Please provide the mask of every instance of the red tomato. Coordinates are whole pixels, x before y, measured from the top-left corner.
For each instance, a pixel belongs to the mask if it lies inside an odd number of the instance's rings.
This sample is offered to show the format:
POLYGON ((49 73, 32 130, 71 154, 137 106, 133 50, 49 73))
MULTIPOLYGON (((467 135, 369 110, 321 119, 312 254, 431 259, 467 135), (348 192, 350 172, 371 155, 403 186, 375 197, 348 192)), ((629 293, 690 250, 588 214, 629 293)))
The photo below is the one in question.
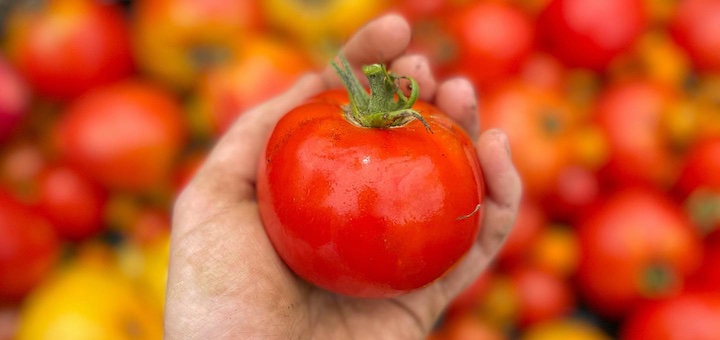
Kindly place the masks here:
POLYGON ((3 191, 0 191, 0 278, 0 305, 6 302, 16 302, 26 295, 33 288, 50 272, 59 256, 59 241, 50 223, 39 215, 29 207, 22 204, 3 191))
POLYGON ((613 59, 630 48, 644 29, 646 16, 642 0, 552 0, 538 17, 537 26, 539 39, 542 46, 568 66, 602 70, 606 68, 613 59))
POLYGON ((3 95, 0 98, 0 142, 6 141, 17 129, 30 106, 30 95, 29 90, 14 68, 6 62, 4 57, 0 54, 0 91, 3 95))
POLYGON ((518 318, 517 322, 520 327, 525 327, 542 322, 552 320, 568 314, 572 311, 575 305, 575 299, 573 291, 569 284, 564 280, 545 271, 527 266, 514 268, 509 275, 513 286, 516 291, 519 308, 518 318))
POLYGON ((647 304, 642 306, 625 320, 620 330, 620 339, 635 340, 682 340, 686 339, 701 340, 711 340, 720 339, 720 299, 720 295, 714 294, 684 294, 680 296, 647 304))
MULTIPOLYGON (((444 24, 447 28, 454 46, 456 55, 451 58, 447 63, 450 73, 462 73, 470 77, 476 85, 484 87, 492 84, 518 71, 524 61, 531 52, 533 45, 533 31, 531 22, 522 11, 507 4, 496 2, 478 1, 466 7, 455 10, 453 15, 446 16, 444 24)), ((440 54, 448 51, 439 51, 440 54)))
POLYGON ((101 186, 69 167, 60 165, 50 167, 41 173, 38 183, 38 202, 39 208, 50 220, 60 236, 71 241, 80 241, 99 233, 103 228, 103 216, 107 194, 101 186))
POLYGON ((687 291, 698 292, 715 293, 720 292, 720 267, 720 229, 719 229, 705 237, 704 242, 702 262, 700 266, 688 279, 687 291))
POLYGON ((230 61, 225 65, 209 70, 207 75, 201 82, 198 90, 204 118, 209 119, 210 131, 213 135, 220 135, 231 125, 240 114, 252 107, 261 103, 286 90, 303 74, 312 68, 309 58, 301 53, 289 43, 269 38, 257 38, 246 42, 242 51, 235 60, 230 61))
POLYGON ((704 140, 694 144, 685 157, 683 162, 682 171, 677 184, 680 191, 684 196, 699 188, 720 192, 720 136, 717 137, 704 140))
POLYGON ((577 123, 574 109, 559 93, 517 82, 511 82, 486 97, 481 110, 481 121, 484 129, 499 128, 506 132, 510 143, 514 163, 523 181, 525 194, 530 198, 537 199, 550 193, 554 188, 559 175, 572 159, 572 148, 573 132, 577 123))
MULTIPOLYGON (((474 146, 462 129, 434 107, 421 101, 414 104, 413 109, 423 116, 432 133, 417 118, 402 126, 379 128, 359 127, 343 114, 343 106, 348 103, 348 96, 342 91, 329 91, 290 111, 277 124, 261 157, 257 182, 257 194, 261 216, 268 235, 279 255, 292 270, 307 281, 330 291, 353 296, 372 297, 394 296, 424 286, 441 276, 467 252, 477 236, 482 212, 479 208, 484 198, 482 177, 474 146)), ((388 83, 372 87, 375 98, 388 83)), ((354 102, 356 112, 368 112, 369 108, 354 102)), ((353 99, 364 92, 359 83, 353 99)), ((389 100, 394 93, 384 93, 389 100)))
POLYGON ((616 184, 630 184, 638 182, 657 185, 665 189, 673 183, 679 170, 679 160, 672 150, 669 139, 663 132, 663 112, 675 99, 675 95, 671 90, 651 81, 645 80, 634 80, 619 83, 607 88, 596 106, 595 119, 605 135, 609 150, 609 160, 601 172, 603 179, 616 184))
POLYGON ((581 253, 578 274, 579 289, 592 308, 600 314, 611 318, 622 316, 643 300, 661 298, 678 293, 688 275, 697 268, 700 260, 701 243, 688 218, 677 205, 661 193, 650 189, 628 188, 614 194, 578 226, 581 253))
POLYGON ((670 23, 670 30, 678 43, 687 51, 696 67, 702 70, 715 72, 720 71, 720 1, 716 0, 686 0, 680 2, 670 23))
POLYGON ((544 199, 542 206, 546 213, 556 221, 564 221, 570 223, 576 221, 595 205, 602 198, 601 185, 596 173, 583 167, 572 165, 563 169, 559 175, 556 182, 556 186, 549 196, 544 199))
POLYGON ((444 324, 442 329, 436 334, 438 340, 503 340, 508 338, 501 331, 501 330, 472 315, 465 315, 449 320, 444 324))
POLYGON ((498 255, 498 260, 504 267, 511 267, 524 257, 532 244, 542 232, 548 223, 548 218, 543 210, 537 202, 526 198, 521 201, 518 211, 515 223, 512 229, 498 255))
POLYGON ((9 17, 7 27, 9 56, 32 87, 38 94, 61 99, 70 99, 92 88, 115 81, 130 75, 133 70, 133 62, 128 29, 121 9, 117 5, 91 0, 52 0, 37 6, 22 6, 9 17))
POLYGON ((185 134, 182 111, 177 99, 170 93, 163 89, 139 80, 129 80, 95 89, 71 104, 63 114, 59 130, 59 148, 65 158, 80 169, 102 184, 112 189, 135 191, 145 191, 156 187, 169 176, 176 157, 184 144, 185 134))

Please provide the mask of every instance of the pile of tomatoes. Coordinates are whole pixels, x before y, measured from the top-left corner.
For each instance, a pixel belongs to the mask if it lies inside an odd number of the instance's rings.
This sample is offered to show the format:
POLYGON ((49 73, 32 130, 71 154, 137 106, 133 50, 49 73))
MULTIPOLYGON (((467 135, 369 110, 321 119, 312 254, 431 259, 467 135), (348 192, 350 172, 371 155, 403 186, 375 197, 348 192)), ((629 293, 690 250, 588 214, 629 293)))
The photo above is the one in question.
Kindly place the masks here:
POLYGON ((3 13, 0 41, 0 310, 0 338, 34 339, 61 328, 102 338, 112 334, 141 338, 160 338, 172 201, 201 163, 214 142, 241 112, 287 89, 301 74, 324 67, 339 45, 363 23, 387 11, 400 12, 413 24, 412 52, 427 54, 438 77, 466 76, 474 82, 479 93, 481 129, 501 128, 508 134, 514 160, 525 187, 516 226, 491 269, 453 302, 431 336, 436 339, 605 339, 613 337, 656 340, 663 334, 684 334, 689 339, 720 339, 720 145, 720 0, 363 0, 300 1, 286 0, 141 0, 129 1, 51 0, 16 2, 3 13), (73 323, 64 323, 68 314, 76 315, 73 323))

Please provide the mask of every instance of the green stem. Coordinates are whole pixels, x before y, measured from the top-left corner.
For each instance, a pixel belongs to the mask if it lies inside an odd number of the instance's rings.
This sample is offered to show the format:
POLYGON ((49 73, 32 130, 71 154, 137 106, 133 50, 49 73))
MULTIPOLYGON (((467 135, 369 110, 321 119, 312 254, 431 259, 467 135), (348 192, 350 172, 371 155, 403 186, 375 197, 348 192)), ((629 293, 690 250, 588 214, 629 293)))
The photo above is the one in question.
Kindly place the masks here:
POLYGON ((349 63, 343 56, 338 55, 339 63, 334 60, 331 64, 347 89, 350 100, 350 104, 346 111, 346 116, 350 121, 359 126, 371 128, 386 128, 403 126, 417 119, 423 124, 428 132, 432 132, 429 125, 418 111, 411 109, 419 95, 419 87, 416 81, 410 77, 398 76, 387 71, 385 65, 379 64, 365 65, 362 69, 369 82, 370 92, 369 94, 355 76, 349 63), (405 96, 398 83, 404 78, 410 82, 410 96, 405 96))

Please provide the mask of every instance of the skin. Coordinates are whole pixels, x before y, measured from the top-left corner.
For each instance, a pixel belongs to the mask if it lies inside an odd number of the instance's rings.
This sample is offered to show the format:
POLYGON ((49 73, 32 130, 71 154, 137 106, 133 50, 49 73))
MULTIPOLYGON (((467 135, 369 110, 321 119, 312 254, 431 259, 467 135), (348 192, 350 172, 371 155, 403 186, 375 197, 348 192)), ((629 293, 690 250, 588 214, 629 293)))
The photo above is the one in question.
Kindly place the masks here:
POLYGON ((165 337, 169 339, 418 339, 425 338, 448 303, 477 277, 494 257, 513 225, 521 192, 520 180, 512 164, 506 137, 501 131, 490 130, 478 137, 477 100, 472 86, 466 79, 452 79, 439 83, 433 78, 426 57, 404 54, 410 40, 410 26, 398 15, 387 15, 370 22, 353 36, 341 50, 353 66, 379 62, 389 64, 392 71, 414 77, 421 86, 421 99, 433 103, 463 126, 475 140, 487 188, 483 229, 469 252, 459 264, 442 278, 423 288, 398 297, 385 299, 358 299, 337 295, 312 286, 295 276, 278 257, 266 235, 259 216, 255 194, 257 163, 261 150, 273 127, 283 114, 312 95, 342 85, 331 68, 304 76, 287 92, 243 114, 220 140, 178 199, 174 209, 165 318, 165 337))

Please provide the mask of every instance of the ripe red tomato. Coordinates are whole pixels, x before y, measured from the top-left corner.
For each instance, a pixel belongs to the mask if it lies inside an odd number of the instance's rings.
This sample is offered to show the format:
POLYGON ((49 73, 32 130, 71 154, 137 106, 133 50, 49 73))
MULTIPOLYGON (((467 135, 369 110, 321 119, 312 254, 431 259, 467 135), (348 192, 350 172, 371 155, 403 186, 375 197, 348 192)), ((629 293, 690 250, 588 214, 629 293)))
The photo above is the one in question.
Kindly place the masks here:
POLYGON ((568 282, 561 278, 542 270, 528 266, 517 267, 509 273, 509 277, 516 292, 518 305, 518 309, 517 322, 520 327, 527 327, 531 325, 555 319, 568 314, 572 311, 575 306, 575 297, 572 289, 568 282))
POLYGON ((718 322, 720 318, 720 295, 714 294, 684 294, 680 296, 644 305, 626 319, 621 327, 620 339, 627 340, 655 340, 659 339, 670 340, 681 340, 685 339, 702 340, 709 340, 720 339, 720 326, 718 322))
MULTIPOLYGON (((446 72, 453 73, 463 73, 472 79, 477 86, 487 87, 518 71, 532 50, 534 37, 531 21, 522 11, 508 4, 497 2, 478 1, 464 8, 456 9, 453 15, 445 16, 443 25, 446 26, 456 54, 447 61, 449 68, 446 72)), ((447 50, 437 52, 448 54, 447 50)))
POLYGON ((80 241, 96 234, 103 229, 103 216, 107 194, 101 186, 68 166, 56 165, 44 170, 38 180, 38 195, 37 199, 39 208, 53 224, 58 234, 65 239, 73 241, 80 241))
POLYGON ((115 81, 130 75, 133 70, 133 62, 129 34, 122 11, 117 5, 93 0, 54 0, 45 2, 38 6, 21 6, 9 16, 7 29, 9 56, 35 91, 42 95, 62 99, 72 98, 92 88, 115 81))
POLYGON ((667 189, 674 182, 679 170, 679 159, 670 146, 669 137, 664 134, 663 125, 663 112, 675 99, 676 95, 672 90, 652 81, 642 79, 621 82, 606 88, 596 106, 595 119, 605 136, 609 149, 609 160, 601 172, 602 179, 614 184, 631 184, 636 183, 653 184, 667 189))
POLYGON ((552 0, 544 9, 539 16, 537 22, 538 37, 541 45, 568 66, 587 68, 600 71, 606 68, 614 58, 621 54, 631 47, 644 29, 646 18, 643 0, 552 0))
POLYGON ((572 160, 572 149, 573 133, 577 124, 576 113, 573 106, 558 93, 519 82, 510 82, 486 97, 481 110, 481 121, 484 129, 499 128, 507 133, 512 152, 513 161, 523 181, 525 194, 530 198, 537 199, 548 195, 556 186, 558 177, 562 171, 572 160))
POLYGON ((504 267, 511 267, 522 261, 529 249, 546 227, 549 221, 547 216, 544 211, 536 201, 525 198, 520 203, 515 223, 513 227, 498 255, 498 261, 504 267))
MULTIPOLYGON (((441 276, 467 252, 478 234, 484 195, 479 163, 472 143, 463 130, 435 107, 423 102, 416 102, 412 108, 422 115, 432 133, 417 118, 402 126, 379 128, 360 127, 343 114, 343 106, 348 104, 348 95, 342 91, 329 91, 290 111, 278 122, 260 159, 257 184, 257 194, 261 216, 268 235, 279 255, 292 270, 307 281, 330 291, 353 296, 372 297, 394 296, 424 286, 441 276)), ((365 91, 357 83, 352 96, 357 112, 369 112, 356 98, 365 91)), ((375 97, 388 84, 372 87, 375 97)), ((388 80, 378 71, 374 76, 384 82, 388 80)), ((393 98, 393 93, 384 93, 388 96, 372 98, 393 98)))
POLYGON ((717 229, 705 237, 704 242, 702 262, 698 269, 688 278, 687 291, 695 292, 714 293, 720 292, 720 267, 720 229, 717 229))
POLYGON ((50 272, 59 256, 59 247, 60 243, 51 225, 35 211, 15 199, 5 192, 0 190, 0 278, 0 305, 6 302, 15 302, 20 300, 50 272))
POLYGON ((185 129, 180 105, 174 95, 161 88, 140 80, 128 80, 95 89, 71 104, 63 114, 59 126, 59 147, 62 154, 70 163, 108 188, 133 191, 146 191, 156 187, 168 178, 175 160, 185 140, 185 129))
POLYGON ((670 23, 670 30, 678 43, 686 50, 696 67, 701 70, 715 72, 720 71, 720 1, 716 0, 686 0, 679 3, 670 23))
POLYGON ((579 290, 592 308, 601 315, 612 318, 622 316, 643 300, 661 298, 677 294, 683 285, 685 279, 699 264, 702 246, 698 235, 681 209, 664 194, 650 189, 628 188, 613 194, 597 210, 592 212, 578 227, 581 253, 578 274, 579 290))
POLYGON ((720 192, 720 136, 700 141, 693 146, 686 155, 683 162, 682 171, 676 186, 684 196, 699 188, 720 192))
POLYGON ((0 142, 6 141, 17 129, 30 106, 30 95, 29 90, 23 81, 12 66, 7 63, 4 57, 0 54, 0 91, 3 95, 0 98, 0 142))

